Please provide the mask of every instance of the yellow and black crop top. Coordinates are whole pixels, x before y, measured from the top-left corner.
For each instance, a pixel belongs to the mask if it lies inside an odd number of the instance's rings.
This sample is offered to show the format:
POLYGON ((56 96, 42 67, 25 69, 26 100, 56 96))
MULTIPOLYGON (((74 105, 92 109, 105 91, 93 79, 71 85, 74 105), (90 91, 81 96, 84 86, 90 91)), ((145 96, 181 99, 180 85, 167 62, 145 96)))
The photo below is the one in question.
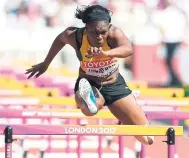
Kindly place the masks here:
MULTIPOLYGON (((76 39, 77 46, 79 51, 77 52, 77 56, 80 61, 80 66, 81 68, 87 75, 99 77, 107 77, 114 73, 118 68, 119 67, 118 60, 117 58, 113 57, 95 57, 89 58, 85 56, 85 55, 87 51, 91 46, 88 41, 87 36, 87 32, 83 29, 82 28, 83 33, 82 42, 80 45, 78 39, 77 34, 78 28, 75 34, 77 36, 75 37, 76 39)), ((108 45, 107 41, 105 41, 102 47, 103 50, 106 51, 111 49, 108 45)))

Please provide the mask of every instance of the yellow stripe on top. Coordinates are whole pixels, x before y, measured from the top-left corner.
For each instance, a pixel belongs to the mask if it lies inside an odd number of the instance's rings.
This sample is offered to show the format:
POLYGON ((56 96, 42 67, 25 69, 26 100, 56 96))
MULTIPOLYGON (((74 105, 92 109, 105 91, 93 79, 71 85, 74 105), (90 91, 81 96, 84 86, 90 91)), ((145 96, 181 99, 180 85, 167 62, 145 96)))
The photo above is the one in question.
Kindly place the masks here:
MULTIPOLYGON (((87 74, 93 76, 101 77, 105 77, 111 75, 118 67, 118 60, 116 58, 112 57, 96 57, 88 58, 84 55, 88 52, 87 51, 91 46, 88 41, 87 37, 87 33, 85 32, 84 31, 82 43, 80 50, 81 55, 82 57, 82 61, 80 61, 80 66, 83 71, 87 74)), ((104 51, 107 51, 111 49, 108 45, 107 42, 108 41, 105 41, 102 47, 103 52, 104 51)))

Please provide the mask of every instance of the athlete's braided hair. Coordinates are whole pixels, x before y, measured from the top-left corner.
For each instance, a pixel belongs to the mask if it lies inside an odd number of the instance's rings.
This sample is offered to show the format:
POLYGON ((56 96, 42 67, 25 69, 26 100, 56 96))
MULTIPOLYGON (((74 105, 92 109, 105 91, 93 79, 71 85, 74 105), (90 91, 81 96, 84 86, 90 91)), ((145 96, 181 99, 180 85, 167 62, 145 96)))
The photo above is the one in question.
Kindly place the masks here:
POLYGON ((84 6, 81 8, 77 8, 76 10, 75 17, 82 20, 82 22, 86 24, 92 21, 98 20, 96 21, 98 21, 102 20, 107 21, 110 23, 111 22, 111 18, 110 13, 112 13, 111 11, 99 5, 94 5, 90 6, 84 6))

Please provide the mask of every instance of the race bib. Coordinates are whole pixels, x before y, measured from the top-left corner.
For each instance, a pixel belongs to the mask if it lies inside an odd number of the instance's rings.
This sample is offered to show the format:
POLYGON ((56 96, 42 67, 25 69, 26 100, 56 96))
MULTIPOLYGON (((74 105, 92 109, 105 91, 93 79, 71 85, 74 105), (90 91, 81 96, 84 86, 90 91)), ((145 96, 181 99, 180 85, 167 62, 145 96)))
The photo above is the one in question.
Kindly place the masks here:
POLYGON ((87 74, 92 76, 103 77, 107 77, 111 75, 112 73, 116 71, 118 67, 118 63, 117 60, 113 59, 109 60, 103 61, 91 61, 93 62, 84 61, 82 62, 82 66, 84 69, 86 73, 87 74))

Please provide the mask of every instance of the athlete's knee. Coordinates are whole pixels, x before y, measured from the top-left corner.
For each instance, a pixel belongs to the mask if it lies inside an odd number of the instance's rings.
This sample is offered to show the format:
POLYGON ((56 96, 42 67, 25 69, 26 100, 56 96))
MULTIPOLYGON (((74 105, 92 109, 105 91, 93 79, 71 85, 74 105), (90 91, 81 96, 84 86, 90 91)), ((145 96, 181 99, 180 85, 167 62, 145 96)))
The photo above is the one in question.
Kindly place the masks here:
POLYGON ((82 113, 86 116, 93 116, 96 114, 91 113, 87 107, 83 104, 81 103, 79 99, 76 99, 77 108, 81 110, 82 113))
POLYGON ((95 87, 92 87, 93 91, 94 94, 96 99, 96 103, 98 107, 99 110, 103 108, 105 101, 104 97, 102 95, 99 90, 95 87))
POLYGON ((91 113, 88 108, 80 108, 82 113, 86 116, 93 116, 97 114, 95 113, 91 113))
POLYGON ((97 109, 98 107, 97 113, 91 113, 87 107, 83 104, 78 104, 78 108, 81 109, 82 113, 86 116, 93 116, 97 114, 100 109, 102 109, 103 105, 103 104, 97 102, 97 109))
POLYGON ((77 106, 77 108, 81 109, 81 111, 84 115, 89 116, 93 116, 98 113, 99 110, 103 108, 104 103, 104 99, 100 97, 101 98, 95 98, 96 100, 97 112, 95 113, 91 113, 87 107, 88 106, 84 105, 80 96, 79 93, 76 93, 75 95, 75 99, 77 106))

